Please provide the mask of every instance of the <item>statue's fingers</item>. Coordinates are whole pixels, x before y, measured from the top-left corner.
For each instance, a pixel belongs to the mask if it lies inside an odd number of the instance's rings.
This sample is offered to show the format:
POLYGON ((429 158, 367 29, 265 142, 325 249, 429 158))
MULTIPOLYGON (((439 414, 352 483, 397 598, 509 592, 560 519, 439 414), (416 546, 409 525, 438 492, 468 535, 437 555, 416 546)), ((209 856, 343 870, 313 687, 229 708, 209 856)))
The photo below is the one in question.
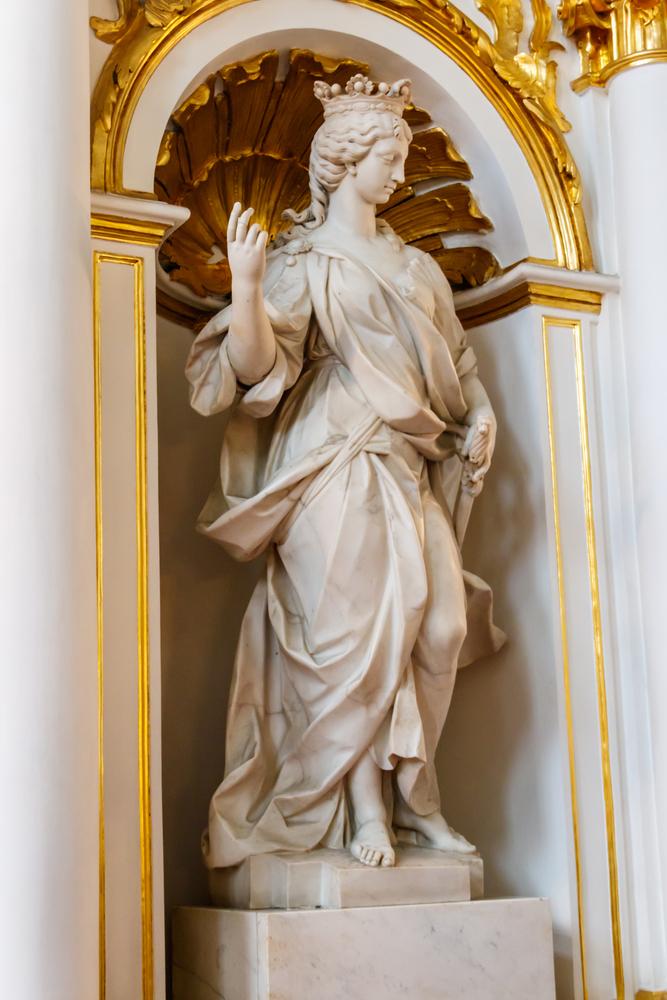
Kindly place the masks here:
POLYGON ((240 202, 235 202, 229 217, 227 229, 227 242, 230 243, 234 242, 236 238, 238 220, 242 209, 242 206, 240 202))
POLYGON ((236 240, 239 242, 245 242, 249 221, 254 211, 254 210, 251 206, 241 214, 236 229, 236 240))
POLYGON ((259 235, 257 242, 257 247, 261 249, 265 249, 268 241, 269 235, 268 231, 262 231, 259 235))
POLYGON ((256 243, 257 237, 261 230, 261 226, 257 223, 253 223, 250 227, 247 234, 245 241, 247 245, 252 245, 256 243))

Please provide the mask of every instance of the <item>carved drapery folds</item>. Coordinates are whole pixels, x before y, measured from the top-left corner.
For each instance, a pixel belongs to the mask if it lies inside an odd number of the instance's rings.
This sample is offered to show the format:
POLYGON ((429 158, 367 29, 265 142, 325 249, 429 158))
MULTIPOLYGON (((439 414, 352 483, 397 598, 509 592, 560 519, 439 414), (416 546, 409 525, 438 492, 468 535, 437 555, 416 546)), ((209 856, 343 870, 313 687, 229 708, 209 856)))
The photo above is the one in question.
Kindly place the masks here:
MULTIPOLYGON (((312 137, 322 121, 321 103, 313 96, 313 84, 318 78, 343 85, 356 72, 368 72, 368 66, 353 60, 334 60, 302 50, 292 51, 285 79, 277 79, 279 56, 275 50, 223 68, 198 87, 173 114, 163 138, 158 159, 155 194, 163 200, 190 208, 192 216, 163 245, 159 259, 173 282, 184 284, 198 296, 225 295, 230 291, 231 275, 225 255, 227 217, 235 201, 255 207, 255 219, 274 237, 289 224, 281 217, 286 208, 304 209, 309 202, 308 161, 312 137)), ((482 283, 498 271, 494 255, 479 246, 450 247, 443 244, 443 234, 486 232, 492 228, 490 220, 480 211, 467 184, 472 172, 443 130, 432 124, 429 113, 420 108, 407 108, 406 118, 416 132, 406 164, 406 180, 379 214, 406 240, 432 253, 452 283, 466 288, 482 283)), ((161 291, 161 307, 173 314, 178 310, 161 291)))
POLYGON ((580 54, 582 75, 571 84, 579 92, 590 86, 605 86, 610 78, 628 66, 657 61, 667 61, 667 0, 580 0, 564 0, 558 10, 565 34, 575 40, 580 54))

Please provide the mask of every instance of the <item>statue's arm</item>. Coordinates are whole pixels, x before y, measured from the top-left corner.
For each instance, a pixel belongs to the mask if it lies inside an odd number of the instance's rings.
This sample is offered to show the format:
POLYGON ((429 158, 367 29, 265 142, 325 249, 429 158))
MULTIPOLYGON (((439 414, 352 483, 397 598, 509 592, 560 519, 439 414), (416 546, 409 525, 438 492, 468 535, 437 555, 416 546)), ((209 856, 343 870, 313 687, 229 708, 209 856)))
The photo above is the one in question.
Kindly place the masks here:
POLYGON ((495 422, 495 416, 488 396, 476 373, 471 371, 461 378, 461 388, 467 407, 466 423, 471 426, 480 418, 485 417, 495 422))
POLYGON ((268 235, 258 224, 248 225, 253 208, 242 211, 241 203, 236 203, 230 215, 227 234, 227 253, 232 273, 232 305, 231 320, 227 341, 227 354, 239 381, 248 385, 253 385, 262 380, 271 369, 276 359, 276 345, 274 333, 265 309, 262 284, 266 263, 266 247, 268 235))

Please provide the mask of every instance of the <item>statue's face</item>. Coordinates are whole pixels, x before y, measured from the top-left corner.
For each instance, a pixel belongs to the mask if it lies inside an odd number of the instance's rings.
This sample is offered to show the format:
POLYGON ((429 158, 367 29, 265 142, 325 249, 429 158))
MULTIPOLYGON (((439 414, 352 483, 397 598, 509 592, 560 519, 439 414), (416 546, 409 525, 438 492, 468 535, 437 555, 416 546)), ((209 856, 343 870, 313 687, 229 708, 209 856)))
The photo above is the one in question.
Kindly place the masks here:
POLYGON ((408 142, 405 135, 377 140, 363 159, 349 167, 350 175, 348 182, 353 184, 365 202, 375 205, 385 204, 399 185, 404 181, 404 166, 408 151, 408 142))

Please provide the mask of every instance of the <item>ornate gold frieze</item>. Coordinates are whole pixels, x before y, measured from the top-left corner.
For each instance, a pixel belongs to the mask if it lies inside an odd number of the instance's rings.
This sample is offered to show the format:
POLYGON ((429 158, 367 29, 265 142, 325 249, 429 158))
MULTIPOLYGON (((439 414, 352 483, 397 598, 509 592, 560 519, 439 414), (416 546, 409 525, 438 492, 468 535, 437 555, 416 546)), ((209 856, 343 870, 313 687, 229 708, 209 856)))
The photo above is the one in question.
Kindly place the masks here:
POLYGON ((616 74, 626 68, 646 63, 667 61, 667 0, 580 0, 564 0, 557 10, 565 34, 575 40, 580 54, 582 75, 572 83, 573 90, 580 92, 591 86, 604 86, 616 74))
MULTIPOLYGON (((285 79, 278 79, 279 55, 274 50, 222 68, 192 92, 172 115, 161 144, 155 176, 155 193, 161 200, 190 208, 190 218, 167 239, 160 251, 160 262, 172 281, 185 285, 198 296, 225 295, 231 290, 231 276, 225 254, 227 218, 235 201, 254 206, 256 220, 274 237, 289 224, 282 217, 286 208, 304 209, 309 201, 308 163, 311 141, 322 120, 321 104, 313 95, 313 82, 318 79, 343 84, 356 72, 368 72, 368 66, 353 60, 336 60, 302 50, 292 50, 285 79)), ((446 248, 439 234, 486 232, 493 228, 490 220, 481 212, 465 182, 473 174, 443 129, 433 124, 425 109, 407 108, 406 119, 414 126, 419 125, 406 162, 405 181, 379 215, 409 243, 417 243, 433 255, 456 286, 469 287, 479 284, 498 271, 493 254, 479 247, 446 248)), ((161 312, 199 324, 197 311, 172 302, 164 287, 159 300, 161 312)))
MULTIPOLYGON (((550 40, 551 14, 546 0, 532 0, 533 28, 527 51, 520 51, 520 37, 523 26, 522 0, 486 0, 482 11, 494 23, 494 39, 447 0, 340 0, 369 9, 404 24, 435 45, 473 80, 508 126, 526 158, 541 193, 554 244, 554 263, 574 269, 592 268, 592 257, 581 202, 581 190, 577 170, 561 132, 568 127, 555 101, 556 63, 548 56, 558 44, 550 40)), ((191 31, 222 12, 253 0, 193 0, 189 3, 123 0, 116 21, 96 19, 92 23, 97 35, 114 46, 95 87, 92 104, 92 188, 127 194, 122 177, 125 146, 134 109, 148 80, 169 52, 191 31)))

